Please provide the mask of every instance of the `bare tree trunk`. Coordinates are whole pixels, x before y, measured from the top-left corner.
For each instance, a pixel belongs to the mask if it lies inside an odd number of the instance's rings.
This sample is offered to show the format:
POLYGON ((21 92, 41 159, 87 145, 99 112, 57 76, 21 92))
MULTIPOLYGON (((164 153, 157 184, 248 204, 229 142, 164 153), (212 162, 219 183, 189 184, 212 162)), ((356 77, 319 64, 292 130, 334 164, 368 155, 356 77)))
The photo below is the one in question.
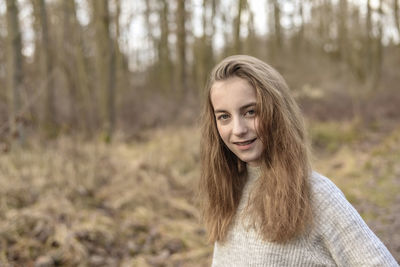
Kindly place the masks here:
POLYGON ((372 78, 373 78, 371 85, 371 89, 374 90, 378 89, 380 81, 383 62, 383 49, 382 45, 383 29, 383 24, 384 18, 383 20, 384 15, 383 10, 383 0, 379 0, 379 10, 378 8, 379 15, 378 26, 378 35, 375 41, 375 49, 374 66, 374 70, 372 78))
POLYGON ((75 63, 73 67, 76 74, 76 83, 79 89, 78 91, 82 98, 82 105, 79 111, 85 121, 84 125, 87 131, 91 133, 94 131, 97 120, 96 114, 98 114, 94 99, 96 99, 95 95, 93 91, 93 86, 89 79, 89 73, 87 65, 87 61, 85 57, 84 50, 84 42, 82 34, 82 29, 78 21, 75 0, 66 1, 61 0, 68 4, 68 7, 72 16, 72 21, 73 35, 76 39, 76 42, 73 47, 73 59, 75 63))
POLYGON ((275 43, 276 47, 278 51, 281 50, 282 46, 282 38, 281 21, 280 23, 281 17, 281 12, 278 0, 273 0, 274 20, 274 25, 275 43))
POLYGON ((249 8, 248 10, 249 14, 248 25, 247 24, 248 31, 248 35, 246 41, 246 53, 249 53, 255 56, 258 56, 259 50, 258 52, 258 47, 256 43, 256 35, 254 21, 254 14, 249 8))
POLYGON ((215 24, 215 20, 217 12, 218 6, 219 8, 219 1, 217 0, 211 0, 211 31, 210 36, 214 37, 216 29, 215 24))
MULTIPOLYGON (((194 60, 193 69, 195 81, 199 88, 202 88, 204 84, 206 68, 206 54, 208 39, 208 19, 207 15, 208 9, 208 4, 209 0, 203 0, 202 5, 202 34, 201 38, 196 38, 193 48, 194 60)), ((200 90, 197 91, 200 92, 200 90)))
POLYGON ((96 60, 98 68, 97 74, 98 80, 98 88, 100 88, 101 98, 101 102, 102 130, 104 135, 104 139, 106 142, 110 142, 113 134, 115 122, 115 109, 114 105, 115 99, 115 51, 109 28, 110 23, 110 19, 108 5, 108 0, 92 0, 93 12, 93 17, 96 27, 96 43, 97 47, 96 52, 96 60))
POLYGON ((368 74, 371 70, 372 58, 372 18, 371 20, 372 14, 371 9, 370 0, 367 0, 367 6, 366 25, 366 38, 365 47, 366 53, 365 57, 366 65, 366 70, 368 74))
POLYGON ((245 0, 239 0, 238 3, 238 11, 237 16, 235 20, 234 33, 234 53, 236 54, 240 54, 242 49, 241 44, 240 32, 241 24, 242 11, 243 11, 245 4, 245 0))
POLYGON ((161 33, 160 40, 158 44, 158 58, 160 66, 161 83, 163 86, 165 92, 169 92, 172 87, 172 81, 171 77, 173 76, 172 65, 170 54, 169 42, 168 39, 170 34, 168 17, 169 11, 168 4, 166 0, 161 0, 161 7, 159 11, 159 17, 160 21, 161 33))
MULTIPOLYGON (((202 35, 200 39, 196 39, 194 47, 194 76, 199 89, 204 87, 207 77, 208 73, 214 64, 214 56, 213 47, 212 43, 215 31, 215 19, 217 4, 217 0, 203 0, 202 19, 202 35)), ((200 89, 198 92, 201 93, 200 89)))
POLYGON ((210 48, 210 54, 208 58, 208 64, 206 76, 208 73, 215 64, 215 60, 213 46, 213 42, 216 31, 216 19, 217 11, 219 7, 219 3, 221 3, 217 0, 211 0, 211 9, 210 28, 209 42, 210 48))
POLYGON ((317 9, 316 10, 315 14, 316 13, 318 17, 318 32, 317 30, 318 36, 322 44, 323 45, 324 45, 326 36, 325 26, 325 22, 326 16, 324 16, 325 14, 325 4, 324 0, 319 0, 318 2, 318 6, 313 8, 317 9))
POLYGON ((21 111, 22 107, 21 94, 23 86, 23 67, 22 46, 21 35, 18 17, 18 9, 16 1, 12 0, 6 0, 7 8, 7 28, 9 39, 9 48, 10 50, 8 63, 9 63, 8 77, 9 93, 10 98, 9 105, 10 109, 9 114, 9 118, 12 135, 18 136, 17 137, 19 144, 23 145, 25 141, 23 121, 21 111))
POLYGON ((40 29, 40 34, 41 38, 40 43, 40 54, 42 73, 45 83, 45 100, 44 121, 44 125, 46 132, 49 136, 53 136, 57 134, 58 129, 57 128, 56 116, 55 99, 53 72, 53 59, 51 41, 49 36, 47 12, 44 0, 33 0, 33 7, 35 15, 35 18, 40 29))
POLYGON ((297 58, 302 54, 304 53, 304 48, 303 44, 304 40, 304 32, 305 22, 303 8, 303 1, 296 1, 296 11, 298 12, 293 12, 290 17, 292 22, 293 28, 297 27, 295 22, 296 18, 300 18, 301 19, 301 23, 297 30, 292 37, 291 40, 290 44, 294 53, 295 58, 297 58))
POLYGON ((153 63, 157 56, 157 54, 155 57, 154 53, 157 52, 154 48, 154 47, 156 43, 156 39, 153 33, 153 29, 154 27, 151 22, 150 19, 153 10, 152 9, 151 0, 145 0, 145 25, 147 33, 147 42, 148 42, 152 52, 151 55, 151 59, 153 63))
POLYGON ((298 35, 298 43, 297 41, 298 50, 296 51, 302 51, 304 47, 304 43, 305 25, 305 20, 303 6, 303 1, 300 1, 299 4, 299 15, 301 19, 301 23, 298 35))
POLYGON ((328 0, 320 0, 320 6, 318 10, 319 24, 319 28, 318 32, 320 41, 320 46, 322 51, 325 52, 325 47, 324 47, 327 43, 331 43, 331 38, 329 32, 331 28, 331 24, 335 22, 332 13, 332 3, 328 0))
POLYGON ((186 15, 185 4, 185 0, 177 0, 178 2, 177 14, 176 18, 177 30, 177 68, 178 82, 177 86, 178 92, 178 96, 182 97, 187 89, 186 64, 186 32, 185 25, 186 15))
POLYGON ((270 56, 272 60, 276 60, 281 52, 283 43, 282 37, 281 22, 280 24, 281 17, 281 13, 280 6, 278 0, 268 0, 268 8, 267 12, 269 12, 268 20, 267 22, 267 26, 272 34, 272 39, 269 43, 268 41, 269 46, 267 51, 270 56))
POLYGON ((232 48, 230 44, 232 42, 231 37, 232 34, 230 33, 229 29, 231 22, 228 17, 227 12, 221 12, 220 10, 223 29, 223 35, 224 51, 223 56, 225 57, 231 54, 231 52, 232 48))
POLYGON ((208 32, 207 34, 208 29, 208 25, 209 19, 207 16, 208 4, 209 0, 203 0, 202 20, 202 30, 201 45, 201 49, 200 47, 201 52, 199 60, 200 64, 200 69, 201 77, 204 78, 205 69, 206 62, 205 64, 206 50, 208 45, 209 37, 208 32))
POLYGON ((339 56, 342 60, 346 62, 348 58, 347 56, 349 47, 348 46, 347 27, 348 9, 347 0, 339 0, 339 10, 338 17, 339 23, 338 27, 339 29, 338 36, 339 56))
POLYGON ((116 8, 114 22, 115 24, 116 34, 114 42, 115 52, 116 77, 116 88, 129 88, 128 73, 129 71, 125 56, 121 50, 120 48, 121 32, 120 20, 121 10, 121 1, 119 0, 114 0, 115 10, 116 8))
POLYGON ((77 83, 76 74, 75 76, 74 48, 77 44, 74 32, 74 24, 72 12, 75 8, 70 5, 74 5, 74 1, 61 1, 63 12, 62 45, 63 49, 60 52, 61 54, 59 62, 60 62, 63 71, 67 89, 69 96, 70 120, 70 126, 75 127, 79 123, 78 110, 79 103, 77 83))
POLYGON ((399 9, 399 0, 393 0, 393 8, 395 24, 395 25, 397 29, 399 37, 400 35, 400 20, 399 16, 400 18, 399 9))

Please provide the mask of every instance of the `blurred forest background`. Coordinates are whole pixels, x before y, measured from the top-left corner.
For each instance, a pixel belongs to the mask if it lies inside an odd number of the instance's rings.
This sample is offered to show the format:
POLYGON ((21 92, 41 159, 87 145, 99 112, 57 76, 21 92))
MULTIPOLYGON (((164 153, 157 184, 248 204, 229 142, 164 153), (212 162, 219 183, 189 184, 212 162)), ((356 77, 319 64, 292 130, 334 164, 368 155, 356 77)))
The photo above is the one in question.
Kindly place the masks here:
POLYGON ((283 74, 305 115, 314 154, 314 168, 334 181, 396 258, 400 262, 400 0, 135 0, 0 0, 0 266, 210 266, 213 245, 207 244, 196 206, 196 182, 200 172, 198 123, 204 83, 213 65, 226 56, 234 54, 249 54, 268 62, 283 74))

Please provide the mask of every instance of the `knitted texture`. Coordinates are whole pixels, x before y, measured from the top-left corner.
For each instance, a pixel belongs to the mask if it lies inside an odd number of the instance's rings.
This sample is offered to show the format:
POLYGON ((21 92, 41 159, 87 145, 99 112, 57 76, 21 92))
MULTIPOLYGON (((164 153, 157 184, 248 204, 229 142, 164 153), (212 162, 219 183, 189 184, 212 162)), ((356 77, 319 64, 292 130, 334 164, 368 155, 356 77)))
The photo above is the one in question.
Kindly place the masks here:
POLYGON ((285 244, 279 244, 271 242, 263 241, 260 235, 243 215, 243 210, 247 204, 252 186, 259 176, 259 171, 254 168, 249 168, 249 179, 244 189, 237 213, 226 238, 225 242, 216 242, 214 248, 212 267, 277 266, 387 266, 399 266, 385 246, 368 227, 358 213, 346 199, 341 191, 327 178, 315 172, 311 176, 311 187, 313 206, 313 227, 305 234, 285 244))

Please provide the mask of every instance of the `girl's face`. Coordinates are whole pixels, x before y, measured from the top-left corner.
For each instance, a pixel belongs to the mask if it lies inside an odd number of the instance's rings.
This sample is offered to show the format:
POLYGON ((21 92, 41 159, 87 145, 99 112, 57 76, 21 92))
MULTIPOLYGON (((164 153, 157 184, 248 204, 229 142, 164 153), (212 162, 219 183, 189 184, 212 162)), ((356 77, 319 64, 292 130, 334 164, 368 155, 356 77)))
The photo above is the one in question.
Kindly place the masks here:
POLYGON ((226 80, 215 82, 212 86, 210 94, 212 106, 213 106, 218 131, 220 136, 227 147, 241 160, 252 165, 258 165, 263 150, 263 146, 261 141, 257 135, 258 120, 256 110, 256 90, 245 80, 238 77, 233 77, 226 80))

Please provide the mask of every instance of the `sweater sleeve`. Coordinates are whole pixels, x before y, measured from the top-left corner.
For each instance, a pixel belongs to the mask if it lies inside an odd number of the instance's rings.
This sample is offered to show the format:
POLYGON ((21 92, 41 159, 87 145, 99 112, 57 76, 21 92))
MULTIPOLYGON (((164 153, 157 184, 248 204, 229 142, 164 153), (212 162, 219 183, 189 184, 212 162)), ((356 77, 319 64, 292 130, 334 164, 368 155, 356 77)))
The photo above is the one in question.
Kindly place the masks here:
POLYGON ((313 173, 312 183, 315 209, 315 222, 325 246, 338 266, 399 266, 393 257, 385 246, 366 224, 358 213, 354 208, 346 199, 343 193, 328 179, 316 173, 313 173))

